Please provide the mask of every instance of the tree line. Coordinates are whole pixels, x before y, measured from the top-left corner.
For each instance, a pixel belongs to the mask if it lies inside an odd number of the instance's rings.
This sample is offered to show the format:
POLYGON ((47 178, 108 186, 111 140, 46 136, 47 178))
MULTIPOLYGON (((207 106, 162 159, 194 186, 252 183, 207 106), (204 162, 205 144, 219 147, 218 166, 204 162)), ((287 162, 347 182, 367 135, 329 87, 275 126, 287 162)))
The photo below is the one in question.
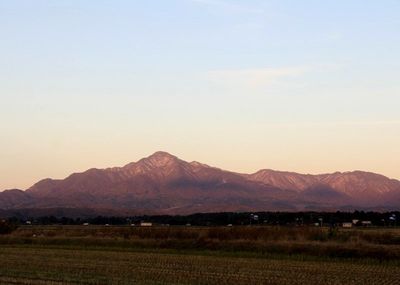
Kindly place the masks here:
POLYGON ((204 213, 188 215, 145 215, 128 217, 106 216, 100 216, 88 218, 79 218, 47 216, 32 218, 26 218, 14 217, 7 219, 8 224, 14 224, 18 225, 25 224, 50 225, 58 224, 63 225, 80 225, 84 223, 95 225, 136 225, 142 222, 152 223, 156 225, 171 225, 182 226, 186 225, 197 226, 255 225, 276 225, 289 226, 314 225, 335 226, 344 223, 350 223, 354 221, 369 221, 374 226, 397 226, 400 216, 400 211, 382 213, 378 212, 367 212, 363 211, 345 212, 336 211, 338 212, 242 212, 204 213))

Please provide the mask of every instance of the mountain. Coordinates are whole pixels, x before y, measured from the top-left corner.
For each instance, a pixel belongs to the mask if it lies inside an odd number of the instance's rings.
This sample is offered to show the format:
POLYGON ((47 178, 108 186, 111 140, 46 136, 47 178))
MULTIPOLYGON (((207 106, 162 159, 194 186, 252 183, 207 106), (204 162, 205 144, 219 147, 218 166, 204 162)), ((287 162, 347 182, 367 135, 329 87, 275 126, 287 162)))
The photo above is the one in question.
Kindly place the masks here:
POLYGON ((311 175, 306 175, 295 173, 277 171, 266 169, 247 176, 249 180, 257 181, 284 189, 292 190, 301 193, 309 193, 310 190, 318 188, 325 188, 336 192, 355 205, 362 206, 374 206, 378 204, 385 205, 396 205, 400 204, 400 200, 392 197, 397 197, 400 192, 400 181, 394 179, 390 179, 382 175, 373 173, 360 171, 346 172, 336 172, 331 174, 311 175))
POLYGON ((197 162, 188 163, 174 156, 164 152, 158 152, 135 163, 131 163, 121 168, 97 169, 91 169, 85 172, 72 175, 63 180, 44 179, 28 189, 26 193, 37 199, 33 207, 62 207, 135 209, 142 212, 159 213, 190 213, 196 211, 233 211, 237 210, 246 211, 254 209, 263 209, 267 207, 274 209, 281 209, 284 197, 292 195, 292 191, 284 190, 255 181, 251 181, 237 174, 208 166, 197 162), (277 201, 278 205, 274 205, 277 201))
POLYGON ((148 157, 122 167, 103 169, 90 169, 81 173, 75 173, 62 180, 43 179, 25 191, 11 190, 0 192, 0 209, 6 210, 39 209, 66 209, 67 213, 74 209, 89 209, 94 213, 106 213, 185 214, 200 212, 243 211, 279 211, 315 210, 362 209, 374 207, 388 208, 400 206, 400 181, 390 179, 381 175, 359 171, 317 175, 308 175, 270 170, 261 170, 253 174, 241 174, 223 170, 197 162, 186 162, 166 152, 157 152, 148 157))
POLYGON ((2 192, 0 192, 0 209, 18 208, 19 206, 28 205, 28 206, 32 203, 34 199, 31 195, 24 191, 17 189, 14 189, 10 190, 6 190, 2 192))

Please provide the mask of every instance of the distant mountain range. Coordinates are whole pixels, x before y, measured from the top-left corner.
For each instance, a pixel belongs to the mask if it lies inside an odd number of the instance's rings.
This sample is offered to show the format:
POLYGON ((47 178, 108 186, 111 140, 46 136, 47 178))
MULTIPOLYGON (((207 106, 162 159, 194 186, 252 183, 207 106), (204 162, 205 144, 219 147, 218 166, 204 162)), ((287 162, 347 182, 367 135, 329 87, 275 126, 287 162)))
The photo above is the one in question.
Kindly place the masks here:
POLYGON ((0 193, 0 208, 3 212, 34 211, 41 213, 71 213, 75 209, 79 212, 87 210, 94 214, 185 214, 201 212, 244 211, 296 211, 319 210, 329 211, 340 210, 385 210, 398 209, 400 205, 400 181, 388 178, 378 174, 360 171, 315 175, 307 175, 290 172, 284 172, 265 169, 252 174, 241 174, 220 169, 197 162, 186 162, 166 152, 157 152, 148 157, 122 167, 103 169, 91 169, 81 173, 75 173, 63 180, 44 179, 26 190, 7 190, 0 193))

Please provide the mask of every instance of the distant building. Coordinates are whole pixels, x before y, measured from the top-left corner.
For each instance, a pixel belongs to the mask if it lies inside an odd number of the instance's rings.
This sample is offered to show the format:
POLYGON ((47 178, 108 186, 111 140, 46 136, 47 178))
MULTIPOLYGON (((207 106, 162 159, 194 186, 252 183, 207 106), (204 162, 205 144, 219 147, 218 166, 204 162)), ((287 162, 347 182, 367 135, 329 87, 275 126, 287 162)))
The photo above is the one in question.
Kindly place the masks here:
POLYGON ((149 222, 141 222, 140 225, 142 227, 152 227, 153 224, 149 222))
POLYGON ((367 227, 372 226, 372 222, 370 221, 361 221, 361 225, 365 227, 367 227))
POLYGON ((343 224, 342 222, 342 227, 345 228, 352 228, 353 224, 354 223, 348 222, 344 222, 343 224))

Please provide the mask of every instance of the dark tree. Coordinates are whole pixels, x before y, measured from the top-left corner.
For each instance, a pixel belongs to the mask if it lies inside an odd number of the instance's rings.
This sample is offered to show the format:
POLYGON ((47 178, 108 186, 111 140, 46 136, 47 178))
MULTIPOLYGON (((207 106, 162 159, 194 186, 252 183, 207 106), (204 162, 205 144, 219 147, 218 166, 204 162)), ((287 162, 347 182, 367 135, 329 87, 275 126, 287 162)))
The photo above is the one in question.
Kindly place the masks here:
POLYGON ((16 226, 15 225, 8 222, 4 220, 0 220, 0 235, 8 234, 15 230, 16 228, 16 226))

